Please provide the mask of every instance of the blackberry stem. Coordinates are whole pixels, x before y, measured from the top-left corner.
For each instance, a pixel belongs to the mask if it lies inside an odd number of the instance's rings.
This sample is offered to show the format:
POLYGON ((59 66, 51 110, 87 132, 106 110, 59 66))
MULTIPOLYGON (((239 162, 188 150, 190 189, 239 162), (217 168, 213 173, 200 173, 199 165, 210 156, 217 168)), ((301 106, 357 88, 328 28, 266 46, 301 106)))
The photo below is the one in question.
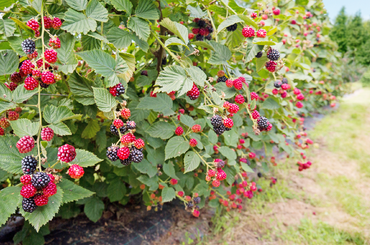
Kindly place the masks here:
MULTIPOLYGON (((37 139, 37 145, 38 155, 39 167, 38 165, 39 171, 42 171, 41 163, 42 165, 41 156, 41 152, 40 148, 41 148, 40 142, 42 126, 42 122, 41 103, 41 87, 39 84, 38 89, 38 104, 37 104, 39 115, 39 127, 37 139)), ((42 53, 43 61, 42 70, 46 69, 45 68, 44 44, 44 18, 43 13, 44 7, 42 3, 40 15, 41 15, 41 27, 42 33, 41 31, 42 49, 42 53)))
POLYGON ((209 17, 213 28, 215 32, 215 39, 217 43, 218 41, 218 39, 217 30, 214 24, 210 11, 207 9, 207 13, 209 17))

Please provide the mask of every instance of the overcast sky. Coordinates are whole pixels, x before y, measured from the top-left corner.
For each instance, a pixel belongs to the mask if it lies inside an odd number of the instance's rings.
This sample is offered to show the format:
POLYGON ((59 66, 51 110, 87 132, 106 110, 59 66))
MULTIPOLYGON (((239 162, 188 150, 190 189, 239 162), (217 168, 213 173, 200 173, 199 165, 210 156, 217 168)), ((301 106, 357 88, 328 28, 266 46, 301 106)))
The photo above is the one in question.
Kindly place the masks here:
POLYGON ((370 20, 370 0, 323 0, 325 7, 327 10, 329 14, 330 19, 333 21, 339 12, 342 7, 345 6, 346 8, 346 13, 350 15, 354 15, 357 11, 361 11, 361 14, 364 19, 370 20))

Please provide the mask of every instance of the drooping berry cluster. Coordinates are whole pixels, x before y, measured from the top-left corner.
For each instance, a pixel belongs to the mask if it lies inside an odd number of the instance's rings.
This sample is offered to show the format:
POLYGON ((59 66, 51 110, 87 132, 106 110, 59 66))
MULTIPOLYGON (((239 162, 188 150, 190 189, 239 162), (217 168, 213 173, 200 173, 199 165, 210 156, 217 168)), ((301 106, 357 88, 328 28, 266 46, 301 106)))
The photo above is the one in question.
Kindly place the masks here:
POLYGON ((193 85, 192 89, 187 92, 187 96, 192 100, 195 100, 199 97, 200 93, 198 88, 194 82, 193 85))
POLYGON ((123 95, 125 93, 125 89, 123 85, 120 83, 118 84, 113 87, 109 88, 109 92, 113 95, 111 96, 117 97, 115 96, 123 95))
POLYGON ((192 29, 192 33, 194 34, 197 41, 202 41, 205 39, 210 40, 212 39, 212 35, 211 35, 213 32, 214 31, 212 25, 210 21, 206 19, 195 18, 194 20, 196 27, 192 29))
POLYGON ((267 70, 271 72, 275 72, 278 64, 276 61, 278 61, 280 57, 280 54, 278 50, 270 48, 267 53, 267 58, 270 60, 266 62, 265 66, 267 70))
MULTIPOLYGON (((107 148, 106 155, 110 161, 115 161, 120 160, 122 165, 127 166, 133 162, 138 163, 142 161, 144 157, 143 150, 145 145, 144 141, 140 138, 136 139, 134 135, 136 128, 136 122, 128 120, 125 124, 121 119, 115 119, 113 123, 110 128, 111 133, 117 136, 121 135, 120 146, 116 145, 113 145, 107 148), (118 131, 119 128, 120 134, 118 131)), ((120 112, 117 113, 124 119, 128 119, 131 114, 129 108, 122 108, 120 112)))
POLYGON ((216 170, 212 169, 209 169, 206 176, 206 181, 208 182, 212 181, 212 186, 217 188, 218 187, 220 186, 221 182, 227 178, 227 175, 222 168, 226 165, 225 161, 224 161, 220 159, 215 159, 213 163, 214 167, 215 165, 216 170))
POLYGON ((55 195, 57 192, 57 188, 54 175, 43 172, 34 172, 37 164, 37 160, 32 156, 26 156, 22 161, 22 167, 24 174, 21 178, 21 182, 23 185, 21 189, 20 194, 23 198, 22 205, 23 211, 32 213, 38 206, 43 206, 48 204, 49 197, 55 195))

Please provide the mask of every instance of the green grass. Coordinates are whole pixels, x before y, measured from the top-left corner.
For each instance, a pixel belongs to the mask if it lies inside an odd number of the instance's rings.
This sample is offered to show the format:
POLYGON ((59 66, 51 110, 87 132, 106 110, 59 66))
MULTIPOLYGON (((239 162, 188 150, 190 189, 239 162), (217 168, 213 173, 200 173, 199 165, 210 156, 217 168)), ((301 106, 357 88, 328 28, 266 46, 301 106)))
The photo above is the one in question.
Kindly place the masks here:
POLYGON ((300 244, 321 245, 325 244, 327 245, 334 244, 332 245, 351 244, 361 245, 366 244, 365 239, 362 234, 358 233, 351 233, 338 229, 323 222, 319 222, 315 224, 308 219, 302 219, 300 225, 297 227, 291 227, 284 233, 280 237, 284 241, 290 241, 289 244, 300 244))

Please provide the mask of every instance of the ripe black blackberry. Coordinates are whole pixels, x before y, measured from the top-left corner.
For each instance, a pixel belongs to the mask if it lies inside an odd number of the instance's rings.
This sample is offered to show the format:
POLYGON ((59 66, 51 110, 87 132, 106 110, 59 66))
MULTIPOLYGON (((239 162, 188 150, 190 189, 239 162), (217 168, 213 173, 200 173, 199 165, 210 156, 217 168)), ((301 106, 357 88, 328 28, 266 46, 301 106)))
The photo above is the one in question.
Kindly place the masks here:
POLYGON ((167 64, 167 60, 166 57, 163 57, 162 60, 162 65, 166 65, 167 64))
POLYGON ((141 70, 141 75, 148 76, 148 71, 147 70, 143 70, 142 72, 141 70))
POLYGON ((215 166, 216 164, 216 168, 223 168, 225 165, 226 164, 225 161, 218 161, 220 162, 216 162, 215 166))
POLYGON ((46 173, 42 172, 38 172, 34 174, 33 175, 31 181, 32 184, 36 189, 40 190, 45 187, 47 186, 50 181, 50 178, 46 173))
POLYGON ((213 127, 218 127, 222 125, 222 117, 218 115, 216 115, 212 117, 211 120, 210 120, 213 127))
POLYGON ((130 165, 132 161, 130 157, 129 158, 124 160, 120 160, 121 164, 125 166, 126 166, 130 165))
POLYGON ((202 28, 206 26, 206 22, 204 20, 200 19, 197 23, 197 25, 201 28, 202 28))
POLYGON ((118 159, 117 152, 119 148, 118 146, 111 146, 107 148, 106 156, 107 156, 109 160, 113 161, 117 161, 118 159))
POLYGON ((210 40, 212 39, 212 36, 210 34, 206 36, 205 39, 210 40))
POLYGON ((280 58, 280 54, 278 50, 274 49, 270 49, 267 54, 267 58, 271 60, 276 61, 280 58))
POLYGON ((125 93, 125 89, 123 85, 120 83, 119 83, 116 89, 117 91, 117 96, 120 95, 124 94, 125 93))
POLYGON ((212 33, 214 30, 212 26, 207 26, 206 29, 210 32, 208 33, 212 33))
POLYGON ((221 76, 223 77, 218 77, 217 81, 218 83, 221 82, 226 82, 227 81, 227 77, 225 76, 221 76))
POLYGON ((232 25, 231 25, 227 27, 226 26, 227 31, 232 32, 236 30, 237 28, 237 23, 236 23, 232 25))
MULTIPOLYGON (((110 130, 113 135, 119 136, 117 128, 112 124, 110 127, 110 130)), ((124 134, 127 130, 126 126, 122 126, 120 129, 121 134, 124 134)))
POLYGON ((268 128, 269 122, 267 118, 262 116, 261 115, 257 122, 258 126, 258 127, 260 130, 264 130, 268 128))
POLYGON ((194 206, 193 202, 191 201, 189 201, 186 205, 188 209, 192 209, 194 206))
POLYGON ((261 51, 257 53, 255 57, 257 58, 261 58, 263 54, 263 52, 261 51))
POLYGON ((197 34, 196 36, 196 40, 199 41, 203 41, 204 40, 204 36, 200 35, 202 34, 197 34))
POLYGON ((278 89, 281 88, 282 82, 279 80, 278 80, 274 82, 274 87, 278 89))
POLYGON ((287 78, 283 78, 282 80, 282 84, 288 84, 288 82, 287 78))
POLYGON ((201 198, 199 197, 195 197, 193 200, 194 204, 199 204, 201 202, 201 198))
POLYGON ((136 163, 138 163, 142 161, 144 156, 142 152, 136 148, 134 147, 131 148, 130 156, 131 160, 136 163))
POLYGON ((49 86, 49 85, 44 83, 41 81, 39 81, 41 89, 42 88, 48 88, 49 86))
POLYGON ((226 129, 226 128, 222 123, 220 126, 216 127, 213 128, 214 132, 218 135, 220 135, 224 133, 226 129))
POLYGON ((259 173, 257 174, 260 179, 262 177, 262 173, 261 172, 257 172, 259 173))
POLYGON ((32 197, 30 198, 23 198, 22 203, 22 207, 25 212, 27 212, 32 213, 37 207, 34 201, 34 198, 32 197))
POLYGON ((126 124, 126 128, 129 129, 135 129, 136 127, 136 123, 133 121, 127 121, 126 124))
POLYGON ((225 131, 230 131, 231 129, 232 128, 225 127, 225 131))
POLYGON ((28 39, 24 40, 21 44, 22 50, 27 54, 32 54, 35 50, 35 43, 34 41, 30 39, 28 39))
POLYGON ((24 174, 33 174, 36 169, 38 161, 32 156, 27 156, 22 159, 22 169, 24 174))

